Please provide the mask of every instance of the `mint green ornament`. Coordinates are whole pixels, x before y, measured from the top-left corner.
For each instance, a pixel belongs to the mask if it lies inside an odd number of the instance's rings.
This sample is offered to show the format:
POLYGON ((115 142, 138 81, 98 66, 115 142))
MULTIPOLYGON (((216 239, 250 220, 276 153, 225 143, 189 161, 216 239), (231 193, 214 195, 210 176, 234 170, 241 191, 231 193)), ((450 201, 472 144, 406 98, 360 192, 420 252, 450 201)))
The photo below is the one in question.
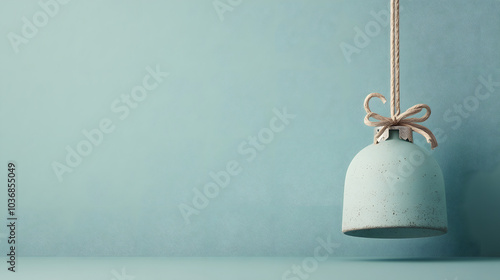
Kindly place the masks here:
POLYGON ((364 119, 365 125, 377 127, 374 138, 374 143, 358 153, 352 161, 347 171, 345 180, 342 230, 346 235, 373 238, 406 238, 425 237, 441 235, 447 232, 447 221, 445 187, 442 172, 437 162, 424 150, 413 143, 412 131, 414 131, 424 136, 434 149, 438 144, 436 138, 429 129, 419 123, 429 119, 431 111, 427 104, 418 104, 401 113, 400 107, 399 60, 399 0, 391 0, 391 117, 385 117, 371 111, 369 107, 369 100, 375 97, 386 103, 385 97, 379 93, 371 93, 365 98, 364 107, 367 114, 364 119), (425 109, 425 114, 421 117, 409 117, 419 113, 425 109), (378 121, 370 121, 371 117, 378 121))

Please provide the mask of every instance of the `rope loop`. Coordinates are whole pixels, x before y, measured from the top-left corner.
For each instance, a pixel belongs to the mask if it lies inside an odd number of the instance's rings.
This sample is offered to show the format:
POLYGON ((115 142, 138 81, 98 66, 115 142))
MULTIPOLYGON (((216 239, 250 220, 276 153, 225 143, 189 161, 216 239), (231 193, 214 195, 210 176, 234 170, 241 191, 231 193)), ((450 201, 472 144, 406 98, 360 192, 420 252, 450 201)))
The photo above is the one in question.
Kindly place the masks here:
POLYGON ((374 144, 378 143, 378 139, 386 130, 392 126, 405 126, 424 136, 433 149, 438 146, 437 140, 431 131, 428 128, 416 123, 423 122, 429 118, 431 114, 431 110, 429 106, 425 104, 418 104, 413 106, 401 114, 400 111, 400 86, 399 47, 399 0, 391 0, 391 19, 390 30, 391 42, 390 46, 391 58, 391 117, 385 117, 371 111, 369 107, 369 101, 374 97, 378 98, 385 104, 387 100, 381 93, 371 93, 365 98, 364 107, 367 114, 364 119, 364 123, 369 126, 381 126, 382 128, 374 137, 374 144), (421 112, 425 108, 425 113, 423 117, 407 118, 421 112), (370 118, 373 118, 379 121, 371 121, 370 118))

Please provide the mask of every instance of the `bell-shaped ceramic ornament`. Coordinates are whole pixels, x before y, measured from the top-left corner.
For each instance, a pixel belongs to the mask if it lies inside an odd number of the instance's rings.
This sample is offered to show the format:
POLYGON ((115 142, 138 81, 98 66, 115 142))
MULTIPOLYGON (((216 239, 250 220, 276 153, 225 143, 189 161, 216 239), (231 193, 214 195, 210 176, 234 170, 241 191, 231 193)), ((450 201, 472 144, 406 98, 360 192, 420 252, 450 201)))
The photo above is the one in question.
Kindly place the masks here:
POLYGON ((396 126, 387 130, 385 135, 381 136, 379 143, 370 145, 359 152, 350 163, 346 176, 344 194, 342 228, 343 233, 350 236, 374 238, 406 238, 425 237, 441 235, 447 233, 447 215, 446 210, 445 187, 442 172, 437 162, 429 153, 412 142, 412 132, 410 128, 402 126, 396 126))

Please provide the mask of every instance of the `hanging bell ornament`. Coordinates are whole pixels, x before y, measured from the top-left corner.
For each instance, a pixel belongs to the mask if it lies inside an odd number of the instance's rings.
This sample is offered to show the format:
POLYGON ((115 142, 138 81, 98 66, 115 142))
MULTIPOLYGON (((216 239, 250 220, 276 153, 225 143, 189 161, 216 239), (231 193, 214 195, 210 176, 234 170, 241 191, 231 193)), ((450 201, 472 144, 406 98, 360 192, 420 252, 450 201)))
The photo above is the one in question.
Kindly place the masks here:
MULTIPOLYGON (((343 233, 350 236, 374 238, 406 238, 427 237, 441 235, 447 233, 447 219, 445 193, 445 187, 442 172, 437 162, 427 151, 412 143, 412 130, 404 126, 396 126, 388 128, 378 139, 379 143, 370 145, 359 152, 353 159, 348 168, 345 181, 342 227, 343 233)), ((375 128, 375 135, 382 128, 375 128)))

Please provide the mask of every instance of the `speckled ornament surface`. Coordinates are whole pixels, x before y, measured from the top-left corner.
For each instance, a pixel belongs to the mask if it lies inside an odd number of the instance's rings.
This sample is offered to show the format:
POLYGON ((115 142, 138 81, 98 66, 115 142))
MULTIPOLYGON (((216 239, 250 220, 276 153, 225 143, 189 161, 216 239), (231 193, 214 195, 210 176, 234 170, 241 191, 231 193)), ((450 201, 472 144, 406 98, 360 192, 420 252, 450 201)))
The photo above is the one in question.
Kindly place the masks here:
POLYGON ((413 143, 399 139, 398 130, 391 130, 388 139, 377 144, 373 144, 365 148, 356 155, 349 166, 345 181, 342 230, 345 234, 360 237, 383 238, 407 238, 437 236, 447 232, 447 219, 444 181, 440 167, 433 157, 426 151, 413 143))

